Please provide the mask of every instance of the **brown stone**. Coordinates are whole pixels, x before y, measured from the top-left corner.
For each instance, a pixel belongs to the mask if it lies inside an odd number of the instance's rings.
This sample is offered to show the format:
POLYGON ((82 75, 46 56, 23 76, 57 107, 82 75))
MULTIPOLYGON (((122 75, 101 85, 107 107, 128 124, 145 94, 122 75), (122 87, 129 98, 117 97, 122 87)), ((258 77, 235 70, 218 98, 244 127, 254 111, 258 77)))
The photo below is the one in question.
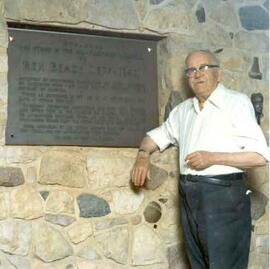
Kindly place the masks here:
POLYGON ((45 262, 50 262, 70 256, 73 254, 73 250, 67 241, 61 233, 57 230, 46 224, 41 222, 34 226, 33 239, 33 250, 35 255, 45 262))
POLYGON ((5 21, 1 21, 0 24, 0 46, 6 48, 8 47, 8 40, 7 25, 5 21))
POLYGON ((20 221, 15 221, 10 220, 6 221, 1 221, 0 224, 0 250, 1 250, 7 253, 23 256, 28 255, 31 243, 32 229, 31 223, 24 222, 20 221))
POLYGON ((54 192, 50 192, 50 194, 48 198, 46 200, 46 211, 56 214, 74 214, 74 200, 73 198, 68 192, 64 191, 52 191, 54 192))
POLYGON ((161 207, 157 202, 153 201, 149 203, 145 209, 143 215, 144 213, 145 220, 150 223, 155 223, 159 221, 162 215, 162 211, 161 207))
POLYGON ((151 190, 153 190, 157 188, 163 184, 166 180, 168 177, 168 172, 165 170, 154 165, 151 165, 150 168, 150 178, 146 181, 145 188, 151 190))
POLYGON ((21 169, 22 168, 8 167, 1 167, 0 170, 0 186, 11 187, 17 186, 23 184, 25 181, 23 173, 21 169))
POLYGON ((260 218, 265 212, 265 208, 268 201, 268 198, 262 193, 258 191, 254 190, 248 195, 250 195, 251 205, 251 215, 252 219, 256 220, 260 218))
POLYGON ((269 49, 269 39, 266 34, 260 32, 254 33, 250 31, 242 31, 238 33, 237 33, 235 37, 235 46, 238 48, 246 50, 250 53, 257 53, 255 54, 262 53, 268 53, 269 49))
POLYGON ((131 223, 134 225, 137 225, 141 223, 142 219, 143 218, 139 215, 135 215, 137 216, 133 216, 131 219, 131 223))
POLYGON ((37 173, 35 167, 29 167, 28 169, 27 167, 26 177, 27 181, 32 183, 36 181, 37 177, 37 173))
POLYGON ((66 151, 67 152, 61 151, 52 151, 45 154, 41 161, 39 177, 39 183, 44 184, 55 184, 72 187, 85 187, 87 175, 86 170, 86 161, 81 155, 76 152, 66 151))
POLYGON ((118 263, 122 264, 126 264, 128 260, 129 237, 129 235, 128 226, 118 226, 120 227, 115 227, 108 231, 105 231, 101 233, 95 235, 95 239, 99 248, 104 256, 117 262, 118 263))
POLYGON ((9 207, 9 193, 7 192, 0 192, 0 220, 4 219, 8 217, 9 207))
POLYGON ((91 222, 86 221, 88 222, 76 222, 66 230, 70 239, 73 243, 77 244, 83 241, 84 241, 93 234, 93 230, 91 222))
POLYGON ((116 150, 111 152, 105 151, 90 152, 90 153, 87 159, 87 167, 89 178, 89 184, 91 187, 91 189, 95 189, 115 187, 125 187, 129 185, 130 179, 130 172, 134 164, 134 156, 128 156, 124 155, 126 151, 121 152, 116 150))
POLYGON ((0 269, 14 269, 14 266, 9 261, 3 254, 0 254, 0 269))
MULTIPOLYGON (((135 268, 135 266, 141 266, 150 265, 152 266, 159 263, 161 264, 165 262, 165 258, 163 242, 161 240, 158 234, 153 231, 148 225, 139 225, 134 227, 133 241, 132 248, 132 264, 135 268)), ((165 266, 162 268, 166 268, 165 266)))
POLYGON ((39 193, 30 185, 24 185, 12 190, 12 191, 10 195, 10 212, 12 217, 24 219, 35 219, 40 217, 43 216, 43 200, 39 193))

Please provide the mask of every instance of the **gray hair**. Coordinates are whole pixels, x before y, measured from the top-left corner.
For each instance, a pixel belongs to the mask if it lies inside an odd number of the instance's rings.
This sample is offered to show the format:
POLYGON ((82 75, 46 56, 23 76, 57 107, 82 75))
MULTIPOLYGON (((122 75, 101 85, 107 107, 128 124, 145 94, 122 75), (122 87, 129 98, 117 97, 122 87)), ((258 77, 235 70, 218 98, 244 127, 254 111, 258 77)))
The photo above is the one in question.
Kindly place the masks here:
POLYGON ((201 49, 203 50, 197 50, 193 51, 187 55, 185 62, 185 66, 186 65, 187 59, 192 55, 195 53, 199 52, 207 54, 211 57, 212 64, 216 65, 220 65, 220 62, 215 53, 209 50, 205 50, 201 49))

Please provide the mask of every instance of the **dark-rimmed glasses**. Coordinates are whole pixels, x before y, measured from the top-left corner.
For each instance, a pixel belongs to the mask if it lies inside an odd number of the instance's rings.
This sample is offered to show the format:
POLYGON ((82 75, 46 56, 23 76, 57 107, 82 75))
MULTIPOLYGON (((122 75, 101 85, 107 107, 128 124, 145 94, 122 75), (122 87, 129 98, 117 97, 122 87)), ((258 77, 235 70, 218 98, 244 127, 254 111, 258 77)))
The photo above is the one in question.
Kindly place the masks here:
POLYGON ((219 68, 219 65, 207 64, 203 64, 199 66, 199 68, 194 67, 186 68, 185 70, 185 74, 187 77, 191 77, 193 76, 200 71, 202 72, 212 68, 219 68))

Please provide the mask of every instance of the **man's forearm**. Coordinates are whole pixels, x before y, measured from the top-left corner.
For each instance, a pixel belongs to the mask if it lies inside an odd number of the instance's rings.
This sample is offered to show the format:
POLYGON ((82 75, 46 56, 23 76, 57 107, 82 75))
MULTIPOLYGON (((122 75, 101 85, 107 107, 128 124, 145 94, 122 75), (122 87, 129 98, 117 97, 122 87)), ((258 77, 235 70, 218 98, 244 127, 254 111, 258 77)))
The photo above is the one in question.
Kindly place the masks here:
POLYGON ((242 168, 246 168, 258 166, 262 166, 266 164, 266 162, 265 158, 261 155, 255 152, 234 152, 230 153, 218 152, 213 152, 212 159, 213 164, 224 165, 237 167, 242 168))
POLYGON ((154 141, 148 136, 146 136, 143 140, 140 146, 135 163, 132 170, 131 175, 132 181, 135 186, 143 186, 147 177, 149 173, 150 163, 150 157, 151 153, 152 153, 158 149, 158 147, 154 141))
POLYGON ((158 150, 158 146, 157 145, 153 140, 153 139, 150 138, 152 137, 146 136, 142 141, 139 149, 138 154, 146 154, 150 155, 157 150, 158 150))
POLYGON ((194 169, 204 169, 210 166, 215 165, 223 165, 236 167, 241 168, 248 168, 258 166, 262 166, 266 164, 265 158, 261 155, 255 152, 218 152, 200 151, 196 151, 187 155, 185 159, 187 165, 194 169))

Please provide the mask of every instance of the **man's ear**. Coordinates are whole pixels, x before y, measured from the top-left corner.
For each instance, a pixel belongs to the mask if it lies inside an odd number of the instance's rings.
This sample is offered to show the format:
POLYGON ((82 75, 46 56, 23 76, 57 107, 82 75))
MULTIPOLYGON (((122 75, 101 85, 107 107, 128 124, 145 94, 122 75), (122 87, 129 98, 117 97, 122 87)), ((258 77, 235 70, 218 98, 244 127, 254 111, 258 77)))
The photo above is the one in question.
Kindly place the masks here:
POLYGON ((222 68, 218 68, 217 73, 218 71, 217 76, 217 80, 219 83, 222 79, 224 74, 224 72, 222 68))

